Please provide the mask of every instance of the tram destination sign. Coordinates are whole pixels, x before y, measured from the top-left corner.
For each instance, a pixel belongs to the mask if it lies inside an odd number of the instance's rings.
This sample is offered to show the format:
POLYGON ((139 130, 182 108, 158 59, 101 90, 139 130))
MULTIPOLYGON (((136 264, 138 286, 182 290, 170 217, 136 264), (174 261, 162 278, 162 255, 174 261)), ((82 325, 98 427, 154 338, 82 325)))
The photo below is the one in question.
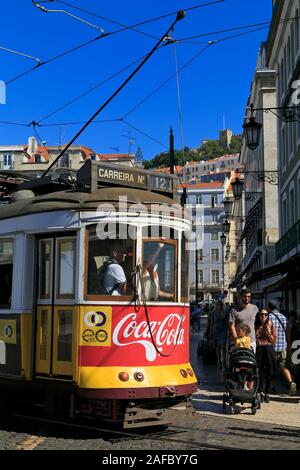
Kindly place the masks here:
POLYGON ((173 176, 161 174, 145 170, 136 169, 114 164, 100 163, 88 160, 78 172, 77 178, 77 182, 90 187, 90 190, 93 191, 102 186, 125 186, 133 188, 149 190, 162 193, 167 193, 173 197, 177 187, 177 178, 173 176))

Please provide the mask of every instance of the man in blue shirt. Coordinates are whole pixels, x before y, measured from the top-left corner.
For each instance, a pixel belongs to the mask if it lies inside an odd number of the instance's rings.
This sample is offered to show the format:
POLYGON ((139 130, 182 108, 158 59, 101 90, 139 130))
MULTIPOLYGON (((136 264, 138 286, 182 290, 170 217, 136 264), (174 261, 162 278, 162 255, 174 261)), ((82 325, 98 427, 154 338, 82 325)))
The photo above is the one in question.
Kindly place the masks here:
POLYGON ((296 385, 293 381, 289 370, 287 367, 287 354, 290 349, 289 326, 287 318, 283 314, 279 312, 279 308, 277 300, 270 300, 268 303, 267 309, 269 313, 269 317, 273 324, 275 328, 277 333, 276 338, 276 343, 272 346, 274 346, 277 363, 280 369, 283 376, 289 385, 289 391, 290 395, 296 395, 296 385))

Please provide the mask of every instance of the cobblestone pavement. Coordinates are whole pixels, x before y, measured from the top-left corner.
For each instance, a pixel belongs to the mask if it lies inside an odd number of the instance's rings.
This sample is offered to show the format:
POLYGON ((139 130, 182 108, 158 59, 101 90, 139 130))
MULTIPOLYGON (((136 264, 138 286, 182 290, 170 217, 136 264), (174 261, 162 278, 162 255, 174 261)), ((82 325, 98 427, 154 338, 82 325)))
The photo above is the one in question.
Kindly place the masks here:
POLYGON ((48 422, 27 420, 13 417, 0 422, 0 450, 93 450, 106 451, 129 450, 167 450, 171 451, 186 450, 196 450, 211 448, 245 449, 300 450, 300 435, 299 428, 289 426, 273 425, 221 416, 222 417, 198 413, 193 417, 187 417, 184 411, 170 411, 172 424, 164 430, 150 430, 144 431, 136 430, 132 433, 116 434, 109 431, 105 432, 99 429, 95 430, 69 427, 48 422))

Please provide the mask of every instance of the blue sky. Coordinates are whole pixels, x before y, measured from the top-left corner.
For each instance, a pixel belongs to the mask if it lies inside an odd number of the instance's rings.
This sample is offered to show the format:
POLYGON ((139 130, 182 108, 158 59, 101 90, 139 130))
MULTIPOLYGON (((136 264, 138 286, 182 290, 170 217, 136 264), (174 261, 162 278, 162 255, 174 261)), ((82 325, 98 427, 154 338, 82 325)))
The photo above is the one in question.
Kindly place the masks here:
MULTIPOLYGON (((260 43, 266 39, 268 30, 266 29, 212 46, 180 74, 180 81, 184 139, 185 145, 196 148, 204 138, 216 138, 226 115, 226 126, 236 133, 241 132, 241 126, 260 43)), ((0 121, 27 123, 37 121, 145 54, 152 48, 156 40, 130 30, 97 41, 90 45, 40 68, 7 86, 6 105, 0 105, 0 121)), ((80 23, 63 14, 55 13, 43 13, 33 6, 31 0, 17 0, 1 3, 1 21, 0 46, 12 49, 46 60, 60 53, 97 36, 97 30, 80 23)), ((185 19, 176 25, 175 38, 180 39, 208 32, 271 20, 272 0, 227 0, 222 3, 189 11, 185 19)), ((173 46, 168 46, 159 50, 112 103, 106 109, 98 119, 117 119, 123 116, 155 88, 175 72, 173 46)), ((180 147, 180 130, 177 99, 176 82, 173 78, 167 85, 126 118, 129 123, 144 131, 163 144, 167 145, 170 125, 175 129, 176 148, 180 147)), ((69 3, 127 25, 207 2, 210 0, 153 0, 149 1, 133 0, 65 0, 69 3)), ((42 124, 56 124, 87 120, 113 92, 129 74, 128 70, 85 97, 46 120, 42 124)), ((78 144, 89 146, 101 153, 112 153, 117 147, 121 153, 128 151, 128 132, 130 128, 123 122, 92 124, 78 140, 78 144)), ((7 81, 35 65, 35 61, 5 52, 0 50, 0 80, 7 81)), ((38 127, 40 137, 49 144, 54 145, 70 140, 80 127, 79 125, 63 125, 51 127, 38 127)), ((26 143, 29 136, 34 134, 30 128, 0 124, 0 145, 8 145, 26 143)), ((120 28, 106 21, 75 10, 56 1, 42 4, 49 9, 63 9, 101 27, 108 33, 120 28)), ((136 141, 133 150, 140 146, 146 160, 166 149, 135 130, 130 130, 136 141)), ((177 48, 178 62, 181 66, 206 46, 198 43, 187 44, 178 43, 177 48)), ((172 22, 173 16, 139 27, 143 31, 155 36, 161 36, 172 22)), ((228 33, 190 40, 194 42, 212 40, 236 33, 228 33)))

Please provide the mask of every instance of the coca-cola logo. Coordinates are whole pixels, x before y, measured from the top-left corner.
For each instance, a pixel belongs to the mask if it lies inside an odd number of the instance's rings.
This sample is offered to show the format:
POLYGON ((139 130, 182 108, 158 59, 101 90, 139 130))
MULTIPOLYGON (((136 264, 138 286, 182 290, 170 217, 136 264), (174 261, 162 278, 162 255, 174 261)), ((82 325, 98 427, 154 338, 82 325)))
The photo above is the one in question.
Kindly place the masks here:
POLYGON ((136 344, 138 344, 145 348, 146 359, 150 362, 154 362, 157 356, 157 351, 164 353, 175 345, 180 345, 184 344, 184 330, 183 326, 186 316, 175 313, 172 313, 166 316, 163 320, 149 322, 145 321, 137 322, 137 313, 129 313, 118 322, 114 329, 112 339, 114 344, 121 347, 136 344), (153 338, 154 342, 151 338, 151 332, 153 338), (153 343, 153 342, 156 344, 156 349, 153 343))

